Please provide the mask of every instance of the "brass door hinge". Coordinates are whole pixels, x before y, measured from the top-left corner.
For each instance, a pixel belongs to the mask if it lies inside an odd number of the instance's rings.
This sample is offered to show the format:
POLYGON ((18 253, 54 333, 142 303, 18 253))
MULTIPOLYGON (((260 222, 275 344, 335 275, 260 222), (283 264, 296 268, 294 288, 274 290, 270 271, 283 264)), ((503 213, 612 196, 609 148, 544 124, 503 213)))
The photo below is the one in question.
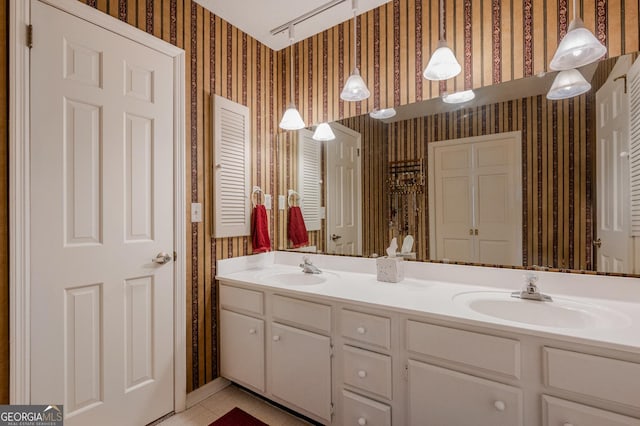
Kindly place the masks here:
POLYGON ((30 24, 28 24, 26 30, 26 43, 28 48, 31 49, 33 46, 33 26, 30 24))

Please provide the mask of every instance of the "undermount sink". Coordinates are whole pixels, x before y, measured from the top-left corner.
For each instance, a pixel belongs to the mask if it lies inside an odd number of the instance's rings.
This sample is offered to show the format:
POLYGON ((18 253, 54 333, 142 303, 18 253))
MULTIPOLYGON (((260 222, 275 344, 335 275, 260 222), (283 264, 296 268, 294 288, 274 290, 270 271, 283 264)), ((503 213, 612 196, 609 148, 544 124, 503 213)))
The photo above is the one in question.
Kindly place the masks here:
POLYGON ((316 285, 325 283, 329 274, 334 275, 326 272, 319 274, 309 274, 301 271, 299 272, 284 272, 268 274, 260 278, 268 283, 291 286, 299 286, 316 285))
POLYGON ((527 300, 511 297, 511 292, 475 291, 471 292, 460 293, 454 296, 454 302, 460 304, 477 313, 488 316, 505 320, 528 324, 547 327, 580 329, 589 328, 616 328, 625 327, 630 324, 630 319, 624 315, 595 304, 578 302, 553 296, 553 302, 546 302, 527 300))

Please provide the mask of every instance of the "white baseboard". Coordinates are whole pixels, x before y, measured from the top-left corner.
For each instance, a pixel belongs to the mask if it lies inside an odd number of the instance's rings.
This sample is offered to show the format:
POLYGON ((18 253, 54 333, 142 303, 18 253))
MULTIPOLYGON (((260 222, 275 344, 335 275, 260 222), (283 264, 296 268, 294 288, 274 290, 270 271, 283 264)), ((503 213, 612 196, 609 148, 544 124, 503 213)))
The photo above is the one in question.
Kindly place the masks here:
POLYGON ((214 394, 222 390, 231 384, 231 382, 225 378, 219 377, 197 389, 187 394, 186 399, 186 408, 188 409, 192 407, 202 401, 214 394))

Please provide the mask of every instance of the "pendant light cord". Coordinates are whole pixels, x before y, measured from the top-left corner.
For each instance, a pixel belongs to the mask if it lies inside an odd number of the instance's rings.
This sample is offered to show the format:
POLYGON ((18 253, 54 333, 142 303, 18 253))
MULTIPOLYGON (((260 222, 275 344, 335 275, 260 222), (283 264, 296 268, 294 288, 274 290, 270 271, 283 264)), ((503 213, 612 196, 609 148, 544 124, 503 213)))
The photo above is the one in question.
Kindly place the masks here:
POLYGON ((354 23, 353 28, 354 26, 353 32, 354 54, 354 68, 358 69, 357 54, 357 0, 353 0, 352 6, 353 4, 354 23))
POLYGON ((444 17, 444 1, 440 0, 440 40, 444 41, 445 39, 444 30, 445 32, 444 17))
POLYGON ((291 104, 294 104, 294 86, 293 79, 294 75, 293 68, 293 42, 294 38, 293 33, 293 25, 292 23, 289 27, 290 52, 290 96, 291 104))

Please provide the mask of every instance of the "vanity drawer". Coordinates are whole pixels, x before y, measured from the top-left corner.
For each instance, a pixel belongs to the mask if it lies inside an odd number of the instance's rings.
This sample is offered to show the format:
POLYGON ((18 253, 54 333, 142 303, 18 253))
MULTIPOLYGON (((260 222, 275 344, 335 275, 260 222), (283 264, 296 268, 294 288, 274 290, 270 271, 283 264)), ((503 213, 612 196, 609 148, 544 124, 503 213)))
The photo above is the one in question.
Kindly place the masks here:
POLYGON ((342 425, 347 426, 359 426, 363 425, 370 426, 391 426, 391 409, 388 405, 377 402, 345 390, 343 390, 343 420, 342 425))
POLYGON ((374 315, 357 312, 345 309, 341 310, 341 332, 344 337, 365 343, 381 347, 385 349, 390 349, 390 319, 374 315))
POLYGON ((313 331, 318 331, 328 333, 331 331, 331 307, 326 305, 306 301, 278 295, 274 295, 272 299, 272 309, 274 319, 279 321, 288 323, 313 331))
POLYGON ((543 426, 567 425, 582 426, 640 426, 640 419, 633 418, 603 410, 571 402, 545 395, 542 396, 543 409, 543 426))
POLYGON ((236 309, 261 315, 264 313, 263 294, 262 292, 245 289, 221 284, 219 289, 220 293, 220 305, 227 308, 236 309))
POLYGON ((391 399, 392 394, 391 361, 391 357, 345 345, 343 348, 343 377, 344 383, 386 398, 391 399))
POLYGON ((519 378, 521 373, 521 366, 520 343, 516 340, 499 337, 407 320, 407 349, 412 352, 466 365, 505 375, 514 378, 519 378))
POLYGON ((523 426, 523 392, 517 388, 413 360, 409 360, 408 372, 409 384, 409 420, 408 424, 412 425, 501 426, 523 426))
POLYGON ((640 364, 608 358, 546 347, 543 350, 544 374, 544 382, 546 386, 621 404, 640 409, 640 364))

